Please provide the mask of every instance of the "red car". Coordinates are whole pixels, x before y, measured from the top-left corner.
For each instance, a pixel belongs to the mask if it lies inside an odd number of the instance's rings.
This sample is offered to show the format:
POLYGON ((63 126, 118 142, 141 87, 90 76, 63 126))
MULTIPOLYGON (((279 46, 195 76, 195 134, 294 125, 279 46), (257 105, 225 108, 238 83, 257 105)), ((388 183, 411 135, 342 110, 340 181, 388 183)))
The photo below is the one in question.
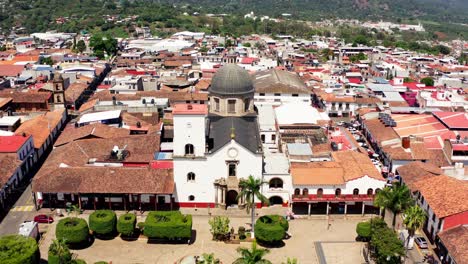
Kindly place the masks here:
POLYGON ((38 223, 51 223, 55 220, 50 216, 44 215, 38 215, 34 217, 34 221, 38 223))

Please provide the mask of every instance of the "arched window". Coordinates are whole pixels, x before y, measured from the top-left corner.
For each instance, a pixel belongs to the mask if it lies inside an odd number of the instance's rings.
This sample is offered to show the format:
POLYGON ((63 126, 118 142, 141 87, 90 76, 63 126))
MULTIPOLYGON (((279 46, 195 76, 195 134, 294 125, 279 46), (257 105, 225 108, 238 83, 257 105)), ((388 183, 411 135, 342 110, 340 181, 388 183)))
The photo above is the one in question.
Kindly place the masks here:
POLYGON ((353 191, 353 195, 359 195, 359 189, 357 188, 356 187, 353 191))
POLYGON ((278 178, 273 178, 275 179, 271 179, 269 183, 269 188, 283 188, 283 182, 282 180, 278 178))
POLYGON ((195 174, 193 172, 189 172, 187 175, 187 181, 195 181, 195 174))
POLYGON ((341 194, 341 189, 339 188, 338 187, 335 191, 335 196, 340 196, 341 194))
POLYGON ((189 201, 194 201, 195 200, 195 196, 193 195, 191 195, 188 197, 189 201))
POLYGON ((308 190, 309 189, 305 188, 303 190, 303 195, 308 195, 308 190))
POLYGON ((367 191, 367 195, 373 195, 373 189, 371 188, 370 187, 367 191))
POLYGON ((318 197, 322 197, 323 193, 323 189, 322 188, 318 188, 320 189, 317 189, 317 195, 318 197))
POLYGON ((193 155, 194 153, 194 146, 191 144, 186 144, 185 147, 185 155, 193 155))
POLYGON ((297 187, 294 191, 294 195, 300 195, 300 189, 298 188, 297 187))
POLYGON ((375 190, 375 194, 378 194, 381 190, 382 189, 378 188, 375 190))

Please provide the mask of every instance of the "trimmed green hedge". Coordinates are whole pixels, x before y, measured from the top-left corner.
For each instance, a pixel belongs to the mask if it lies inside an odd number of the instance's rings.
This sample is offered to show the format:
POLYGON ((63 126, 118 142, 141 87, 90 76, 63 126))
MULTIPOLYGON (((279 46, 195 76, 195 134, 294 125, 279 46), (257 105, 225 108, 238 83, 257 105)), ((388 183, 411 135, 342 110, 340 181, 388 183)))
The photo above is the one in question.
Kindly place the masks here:
POLYGON ((115 212, 111 210, 98 210, 94 212, 89 216, 89 229, 99 235, 107 235, 115 233, 117 220, 115 212))
POLYGON ((259 218, 256 222, 255 227, 255 237, 258 241, 269 244, 274 244, 282 241, 285 236, 286 230, 285 228, 289 228, 289 224, 286 225, 280 218, 284 219, 283 217, 275 215, 266 215, 268 216, 263 216, 259 218))
POLYGON ((190 239, 192 231, 192 215, 183 215, 178 211, 160 212, 162 211, 153 211, 148 214, 145 222, 144 229, 144 235, 150 238, 157 238, 170 239, 183 238, 190 239))
POLYGON ((0 263, 5 264, 34 264, 39 263, 40 257, 39 249, 36 241, 34 238, 17 235, 8 235, 6 236, 0 237, 0 263))
POLYGON ((128 214, 121 215, 118 220, 117 225, 117 231, 121 234, 125 236, 130 236, 134 233, 136 222, 136 215, 131 213, 126 213, 128 214))
POLYGON ((366 239, 370 239, 371 235, 371 223, 368 221, 364 222, 361 222, 357 224, 356 229, 356 233, 357 233, 359 237, 366 239))
POLYGON ((78 244, 87 241, 89 236, 89 230, 87 222, 84 219, 72 217, 68 217, 59 221, 56 227, 56 239, 64 239, 67 243, 72 244, 78 244))
POLYGON ((285 231, 288 231, 289 229, 289 223, 286 219, 286 218, 280 215, 269 215, 269 217, 275 221, 276 221, 282 226, 285 231))

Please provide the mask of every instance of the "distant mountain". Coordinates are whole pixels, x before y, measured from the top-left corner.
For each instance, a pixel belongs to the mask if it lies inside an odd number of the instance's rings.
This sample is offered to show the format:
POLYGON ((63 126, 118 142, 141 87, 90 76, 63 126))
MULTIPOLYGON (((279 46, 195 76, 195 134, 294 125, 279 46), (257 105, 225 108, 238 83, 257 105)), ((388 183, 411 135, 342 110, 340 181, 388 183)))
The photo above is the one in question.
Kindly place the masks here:
POLYGON ((204 8, 207 12, 220 13, 239 13, 244 14, 253 11, 257 14, 263 15, 267 15, 275 17, 283 13, 287 13, 292 14, 294 18, 309 19, 336 18, 348 18, 376 20, 384 19, 389 20, 405 19, 428 20, 450 22, 468 23, 468 0, 162 0, 168 3, 179 4, 188 4, 195 8, 200 7, 204 8))

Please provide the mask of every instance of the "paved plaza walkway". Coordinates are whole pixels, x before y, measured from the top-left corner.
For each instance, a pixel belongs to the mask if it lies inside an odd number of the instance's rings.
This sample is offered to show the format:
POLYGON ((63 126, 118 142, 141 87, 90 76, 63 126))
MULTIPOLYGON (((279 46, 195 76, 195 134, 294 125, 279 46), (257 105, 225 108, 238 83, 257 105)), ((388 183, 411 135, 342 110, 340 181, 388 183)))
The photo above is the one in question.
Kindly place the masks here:
MULTIPOLYGON (((214 253, 216 257, 221 259, 224 264, 233 262, 238 256, 236 249, 240 246, 249 247, 251 243, 243 242, 238 245, 212 241, 208 222, 209 216, 193 216, 193 228, 196 232, 195 242, 191 245, 183 244, 149 244, 145 238, 134 241, 124 241, 118 237, 111 240, 95 240, 92 246, 85 249, 72 251, 80 258, 86 260, 89 264, 101 260, 110 261, 114 264, 149 263, 167 264, 172 263, 185 256, 194 255, 200 255, 204 253, 214 253)), ((332 219, 328 222, 325 217, 318 219, 301 219, 291 221, 289 233, 293 236, 285 242, 285 246, 278 248, 271 248, 267 258, 274 263, 282 264, 288 257, 297 259, 299 264, 309 264, 320 263, 314 243, 318 241, 322 242, 322 249, 327 263, 343 263, 344 258, 353 261, 348 263, 362 263, 361 251, 362 247, 361 243, 352 243, 356 236, 355 231, 356 223, 366 218, 357 217, 345 220, 341 217, 332 219), (323 243, 329 241, 334 243, 323 243), (337 242, 348 242, 346 243, 336 243, 337 242)), ((46 259, 48 247, 55 236, 55 222, 49 226, 40 246, 42 258, 46 259)), ((247 227, 250 221, 248 217, 230 217, 231 225, 236 230, 241 225, 247 227)), ((87 220, 88 215, 79 215, 87 220)), ((139 222, 144 220, 139 216, 139 222)))

